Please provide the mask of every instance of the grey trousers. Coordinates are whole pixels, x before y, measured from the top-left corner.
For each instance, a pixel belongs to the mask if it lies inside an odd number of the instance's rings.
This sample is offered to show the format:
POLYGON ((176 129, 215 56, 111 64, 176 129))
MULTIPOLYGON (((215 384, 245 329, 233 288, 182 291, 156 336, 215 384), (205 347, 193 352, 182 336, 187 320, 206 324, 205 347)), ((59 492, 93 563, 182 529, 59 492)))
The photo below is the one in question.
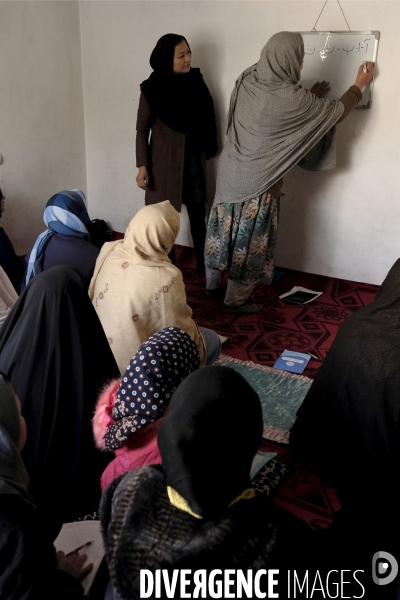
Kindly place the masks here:
POLYGON ((221 342, 219 337, 217 333, 207 328, 199 327, 199 329, 204 338, 206 345, 207 356, 206 365, 212 365, 218 358, 220 354, 221 350, 221 342))
MULTIPOLYGON (((255 283, 252 284, 244 283, 238 280, 228 279, 227 289, 225 295, 224 302, 227 306, 234 307, 242 305, 250 296, 255 286, 255 283)), ((213 269, 206 267, 206 285, 207 289, 212 290, 218 289, 221 285, 222 272, 217 269, 213 269)))

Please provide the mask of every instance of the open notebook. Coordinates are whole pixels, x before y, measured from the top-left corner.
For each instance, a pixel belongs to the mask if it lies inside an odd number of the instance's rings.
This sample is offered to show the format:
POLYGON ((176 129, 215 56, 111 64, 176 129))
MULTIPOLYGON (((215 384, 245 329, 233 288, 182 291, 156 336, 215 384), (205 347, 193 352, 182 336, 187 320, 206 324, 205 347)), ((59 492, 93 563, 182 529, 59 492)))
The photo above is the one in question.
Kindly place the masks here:
POLYGON ((81 583, 85 591, 85 595, 87 595, 104 556, 104 550, 99 521, 90 520, 92 521, 83 521, 68 523, 64 524, 54 543, 56 551, 62 551, 66 554, 88 542, 94 542, 89 546, 87 546, 79 553, 86 554, 88 558, 86 564, 93 563, 93 569, 85 578, 81 583))

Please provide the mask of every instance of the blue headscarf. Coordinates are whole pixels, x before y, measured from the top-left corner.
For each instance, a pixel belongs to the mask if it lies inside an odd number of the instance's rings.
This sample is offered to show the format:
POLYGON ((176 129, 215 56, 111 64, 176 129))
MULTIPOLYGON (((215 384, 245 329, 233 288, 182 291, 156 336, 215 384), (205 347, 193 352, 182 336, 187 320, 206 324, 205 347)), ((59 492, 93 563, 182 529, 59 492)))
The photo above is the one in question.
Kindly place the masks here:
POLYGON ((25 280, 22 284, 21 292, 34 276, 43 271, 43 264, 44 252, 47 245, 54 233, 81 238, 90 241, 90 235, 88 229, 90 221, 86 205, 86 198, 84 192, 76 189, 77 190, 62 191, 51 197, 46 206, 44 213, 44 221, 48 229, 39 235, 30 254, 25 280))
POLYGON ((106 450, 114 450, 122 446, 127 439, 138 430, 161 416, 164 409, 168 404, 174 392, 182 381, 192 372, 200 367, 199 353, 197 346, 191 337, 184 331, 175 327, 168 327, 148 338, 140 347, 128 366, 117 392, 116 400, 111 415, 115 422, 108 428, 104 437, 106 450))

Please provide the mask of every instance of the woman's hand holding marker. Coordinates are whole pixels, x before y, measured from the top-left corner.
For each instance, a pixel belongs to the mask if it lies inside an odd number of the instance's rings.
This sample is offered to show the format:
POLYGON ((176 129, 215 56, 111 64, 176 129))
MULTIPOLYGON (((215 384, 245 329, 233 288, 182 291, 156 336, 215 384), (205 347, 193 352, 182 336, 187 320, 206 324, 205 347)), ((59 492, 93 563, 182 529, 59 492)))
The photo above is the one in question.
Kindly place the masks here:
POLYGON ((360 67, 357 74, 356 80, 354 84, 356 86, 361 90, 370 82, 373 77, 375 73, 375 65, 373 62, 365 61, 360 67))

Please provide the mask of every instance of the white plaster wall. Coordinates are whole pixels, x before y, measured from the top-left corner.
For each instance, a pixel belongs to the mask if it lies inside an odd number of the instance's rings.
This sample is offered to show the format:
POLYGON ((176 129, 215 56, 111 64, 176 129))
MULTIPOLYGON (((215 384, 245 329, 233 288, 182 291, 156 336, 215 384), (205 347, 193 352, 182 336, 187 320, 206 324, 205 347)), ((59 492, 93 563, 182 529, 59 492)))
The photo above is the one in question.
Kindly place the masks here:
POLYGON ((14 1, 0 1, 0 152, 4 157, 4 162, 0 169, 0 185, 6 198, 6 209, 0 222, 13 242, 17 252, 24 253, 28 251, 39 233, 44 230, 43 211, 47 200, 56 192, 66 188, 81 188, 86 190, 86 177, 82 74, 78 2, 58 1, 14 1))
MULTIPOLYGON (((144 193, 135 186, 135 124, 140 82, 151 74, 148 59, 157 39, 166 32, 182 33, 189 39, 193 52, 192 64, 201 68, 215 101, 220 132, 224 131, 229 98, 235 79, 243 69, 256 61, 264 44, 273 33, 282 30, 311 30, 323 4, 311 1, 188 1, 98 2, 81 2, 81 16, 88 184, 91 201, 97 215, 106 218, 118 230, 123 231, 133 215, 143 204, 144 193)), ((354 112, 338 129, 338 169, 328 173, 309 173, 297 167, 286 177, 282 204, 277 265, 371 283, 380 283, 391 265, 400 255, 400 179, 399 175, 400 113, 398 109, 400 49, 397 43, 400 18, 400 3, 382 0, 378 2, 364 0, 341 2, 352 29, 376 29, 382 31, 378 62, 379 67, 372 110, 354 112)), ((337 2, 329 2, 318 24, 319 29, 347 29, 337 2)), ((217 159, 209 163, 209 195, 212 202, 217 159)), ((188 240, 187 216, 183 215, 182 239, 188 240)))
MULTIPOLYGON (((86 172, 91 216, 106 218, 116 230, 123 231, 133 215, 143 204, 143 192, 137 189, 134 145, 139 83, 149 75, 148 57, 157 39, 169 30, 187 35, 193 50, 193 65, 200 67, 214 97, 220 131, 224 131, 229 98, 235 79, 243 69, 257 60, 260 50, 270 35, 280 30, 311 30, 322 3, 302 0, 278 1, 142 1, 96 2, 0 2, 0 153, 4 154, 5 162, 0 168, 1 182, 7 197, 6 213, 1 220, 20 252, 26 251, 42 228, 42 208, 51 194, 62 188, 86 186, 86 172), (79 26, 80 9, 86 141, 86 169, 79 26)), ((367 282, 380 283, 390 266, 400 254, 399 224, 400 220, 398 169, 400 129, 400 114, 398 110, 400 50, 396 44, 400 5, 397 1, 342 1, 344 9, 352 29, 379 29, 382 35, 378 59, 379 69, 372 110, 354 113, 339 127, 338 168, 331 173, 307 173, 296 167, 286 178, 281 218, 277 265, 367 282)), ((336 2, 329 2, 317 26, 321 29, 345 29, 345 23, 336 2)), ((209 162, 209 195, 212 200, 217 160, 209 162)), ((184 217, 181 239, 188 240, 187 221, 184 217)))

